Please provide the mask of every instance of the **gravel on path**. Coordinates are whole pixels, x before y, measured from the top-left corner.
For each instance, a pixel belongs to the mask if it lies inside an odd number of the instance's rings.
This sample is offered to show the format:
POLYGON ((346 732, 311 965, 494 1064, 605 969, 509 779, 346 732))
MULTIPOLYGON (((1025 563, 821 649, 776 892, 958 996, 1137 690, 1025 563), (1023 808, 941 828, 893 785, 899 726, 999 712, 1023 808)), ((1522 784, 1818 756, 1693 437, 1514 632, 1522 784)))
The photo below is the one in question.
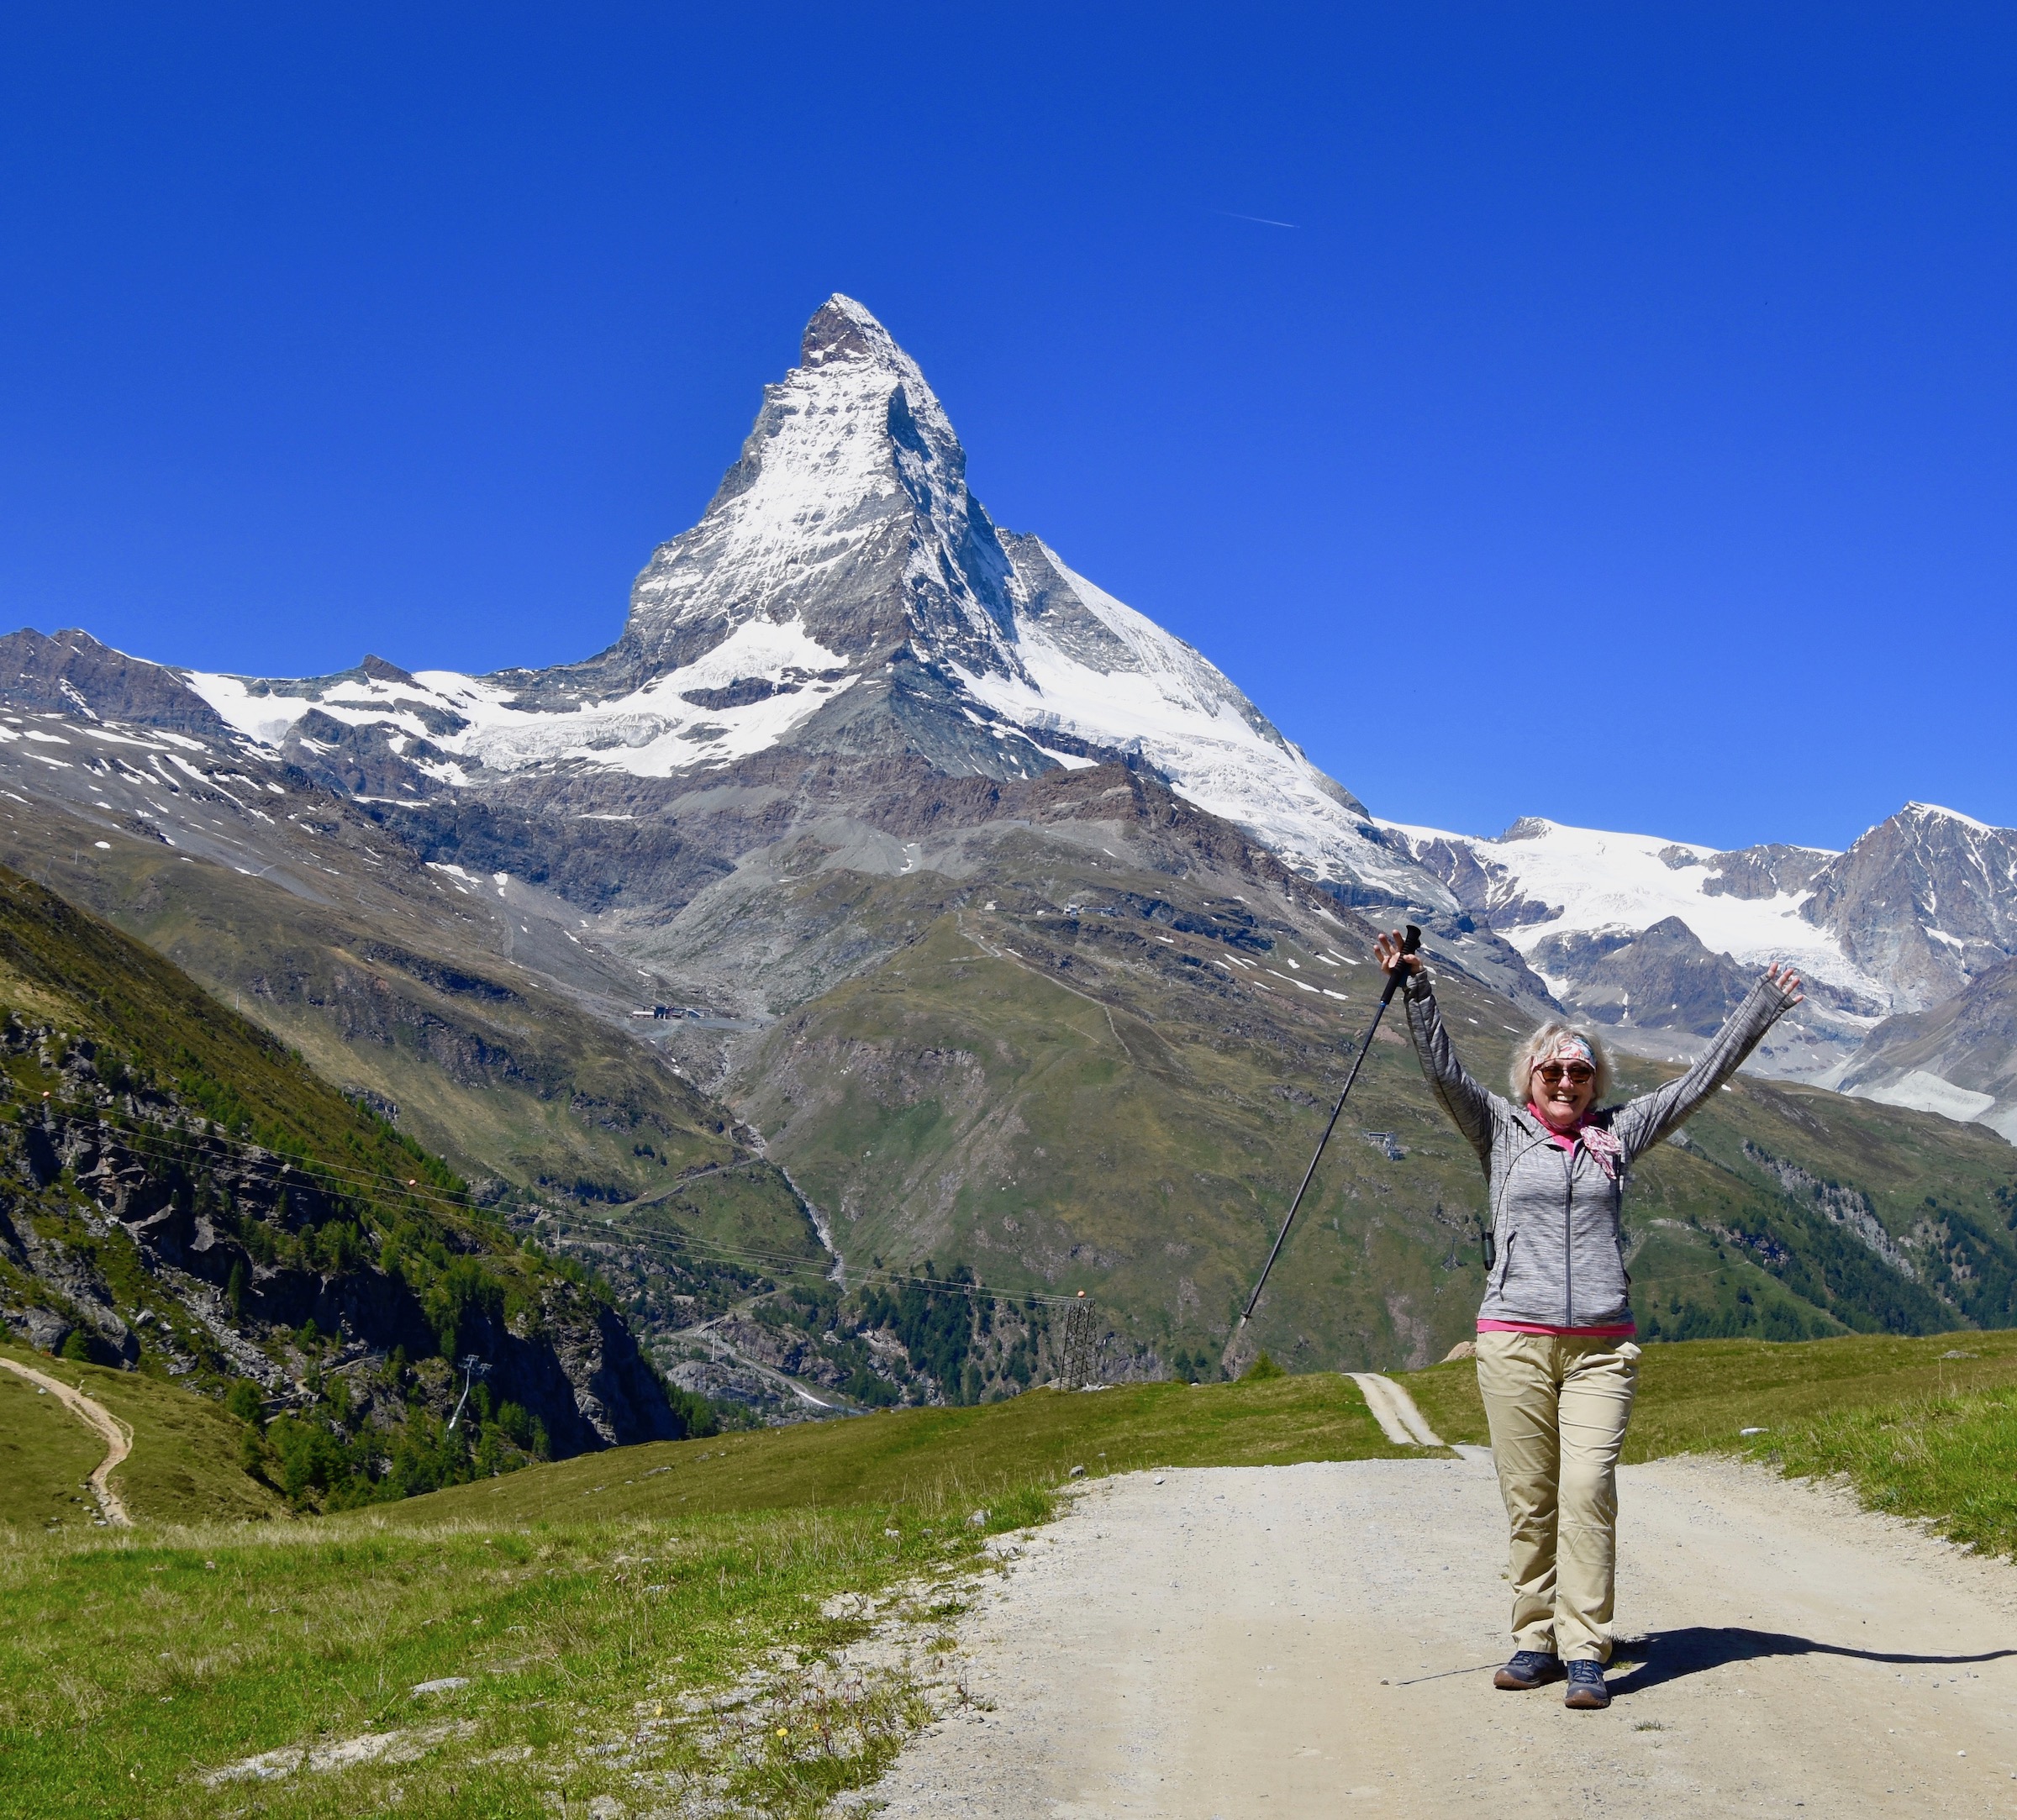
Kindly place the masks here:
POLYGON ((1488 1455, 1138 1474, 1095 1482, 1056 1524, 1001 1544, 1005 1565, 961 1624, 958 1675, 976 1701, 930 1728, 868 1795, 894 1820, 928 1815, 1292 1820, 1336 1814, 1646 1817, 1966 1815, 2017 1812, 2017 1567, 1971 1557, 1905 1523, 1857 1512, 1846 1497, 1725 1460, 1679 1458, 1621 1471, 1620 1636, 1608 1712, 1567 1712, 1558 1686, 1518 1695, 1493 1690, 1489 1674, 1508 1652, 1504 1522, 1488 1455))

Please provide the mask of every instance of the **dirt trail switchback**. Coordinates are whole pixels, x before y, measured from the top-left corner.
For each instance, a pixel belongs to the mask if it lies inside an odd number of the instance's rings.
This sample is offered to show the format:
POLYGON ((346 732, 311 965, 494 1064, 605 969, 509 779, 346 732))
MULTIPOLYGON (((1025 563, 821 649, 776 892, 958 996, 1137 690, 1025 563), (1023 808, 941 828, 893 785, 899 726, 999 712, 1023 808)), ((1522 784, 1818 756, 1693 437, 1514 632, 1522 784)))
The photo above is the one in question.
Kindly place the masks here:
POLYGON ((1004 1545, 1008 1564, 961 1623, 961 1675, 975 1701, 928 1730, 872 1791, 893 1820, 929 1816, 1291 1819, 1356 1813, 1404 1816, 1802 1817, 2017 1814, 2017 1567, 1970 1557, 1904 1523, 1856 1512, 1844 1497, 1723 1460, 1675 1460, 1621 1470, 1619 1637, 1608 1712, 1567 1712, 1559 1685, 1519 1695, 1494 1691, 1490 1672, 1508 1654, 1504 1522, 1488 1455, 1132 1475, 1095 1484, 1056 1524, 1004 1545))
POLYGON ((118 1494, 109 1484, 109 1474, 129 1456, 131 1446, 131 1430, 100 1403, 52 1376, 29 1365, 0 1357, 0 1365, 44 1389, 105 1439, 108 1453, 87 1481, 108 1524, 129 1527, 132 1520, 118 1494))

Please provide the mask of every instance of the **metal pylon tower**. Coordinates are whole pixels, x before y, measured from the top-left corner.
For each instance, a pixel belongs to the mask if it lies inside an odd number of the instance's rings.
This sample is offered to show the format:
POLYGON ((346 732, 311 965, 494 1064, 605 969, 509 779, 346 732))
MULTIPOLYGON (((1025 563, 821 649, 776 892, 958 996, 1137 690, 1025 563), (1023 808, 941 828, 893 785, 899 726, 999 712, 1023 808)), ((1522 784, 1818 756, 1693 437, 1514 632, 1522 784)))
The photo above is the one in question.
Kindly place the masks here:
POLYGON ((1066 1308, 1061 1346, 1059 1380, 1063 1388, 1077 1390, 1094 1381, 1098 1349, 1093 1305, 1082 1290, 1066 1308))

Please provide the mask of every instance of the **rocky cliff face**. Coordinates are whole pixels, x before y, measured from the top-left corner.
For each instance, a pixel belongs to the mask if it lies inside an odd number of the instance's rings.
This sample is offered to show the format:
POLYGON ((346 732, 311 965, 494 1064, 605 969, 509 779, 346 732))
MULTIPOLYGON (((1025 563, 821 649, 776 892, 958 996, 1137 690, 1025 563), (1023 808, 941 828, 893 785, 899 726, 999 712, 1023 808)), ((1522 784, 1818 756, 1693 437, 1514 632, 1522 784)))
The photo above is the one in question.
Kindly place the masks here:
POLYGON ((1888 986, 1894 1011, 1918 1011, 1951 997, 1972 980, 2017 955, 2017 830, 1996 828, 1949 810, 1914 802, 1868 832, 1812 876, 1812 896, 1801 907, 1804 919, 1835 937, 1849 960, 1888 986))
POLYGON ((1753 976, 1726 957, 1710 954, 1679 917, 1670 917, 1643 931, 1544 934, 1530 949, 1530 959, 1546 976, 1575 980, 1577 1007, 1604 1022, 1620 1028, 1648 1026, 1704 1038, 1712 1035, 1748 991, 1753 976))

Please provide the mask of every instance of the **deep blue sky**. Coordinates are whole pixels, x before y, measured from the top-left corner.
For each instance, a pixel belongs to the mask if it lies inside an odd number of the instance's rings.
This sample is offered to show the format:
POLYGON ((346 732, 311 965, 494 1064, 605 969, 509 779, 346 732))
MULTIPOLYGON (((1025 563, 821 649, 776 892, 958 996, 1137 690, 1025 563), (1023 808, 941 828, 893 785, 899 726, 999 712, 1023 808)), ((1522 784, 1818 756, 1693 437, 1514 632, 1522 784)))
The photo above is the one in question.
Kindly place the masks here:
POLYGON ((835 288, 866 301, 924 366, 961 433, 989 510, 1198 645, 1377 813, 1484 833, 1524 813, 1732 845, 1772 838, 1838 846, 1911 797, 2017 824, 2013 236, 2017 17, 2008 8, 1500 3, 1433 7, 86 8, 13 6, 0 31, 0 621, 88 629, 152 658, 291 675, 384 656, 469 670, 578 657, 609 641, 650 546, 694 520, 813 308, 835 288))

